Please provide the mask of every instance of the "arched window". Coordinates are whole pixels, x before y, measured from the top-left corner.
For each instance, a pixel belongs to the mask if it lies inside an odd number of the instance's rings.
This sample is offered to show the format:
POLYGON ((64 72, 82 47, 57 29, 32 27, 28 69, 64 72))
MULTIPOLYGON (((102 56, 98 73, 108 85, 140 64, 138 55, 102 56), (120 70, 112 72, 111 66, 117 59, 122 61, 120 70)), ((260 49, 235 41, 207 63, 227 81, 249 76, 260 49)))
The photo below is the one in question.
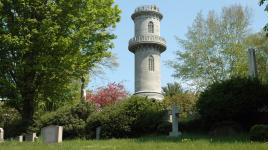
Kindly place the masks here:
POLYGON ((154 71, 154 60, 153 56, 149 56, 149 71, 154 71))
POLYGON ((154 33, 154 25, 152 21, 151 20, 148 24, 148 32, 150 33, 154 33))

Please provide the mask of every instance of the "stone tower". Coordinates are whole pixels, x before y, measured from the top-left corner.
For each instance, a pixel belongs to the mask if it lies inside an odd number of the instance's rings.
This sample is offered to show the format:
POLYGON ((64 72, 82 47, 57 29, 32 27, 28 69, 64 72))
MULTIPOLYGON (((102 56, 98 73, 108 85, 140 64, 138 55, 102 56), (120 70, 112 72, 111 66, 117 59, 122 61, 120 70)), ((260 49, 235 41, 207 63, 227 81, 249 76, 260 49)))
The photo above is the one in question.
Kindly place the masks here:
POLYGON ((135 24, 135 36, 131 39, 130 39, 128 48, 131 52, 135 54, 135 95, 148 96, 148 98, 152 98, 158 100, 163 100, 163 95, 161 94, 160 75, 160 54, 166 50, 166 42, 164 38, 160 37, 160 22, 163 17, 159 10, 159 8, 154 5, 147 5, 136 8, 134 12, 131 17, 135 24))

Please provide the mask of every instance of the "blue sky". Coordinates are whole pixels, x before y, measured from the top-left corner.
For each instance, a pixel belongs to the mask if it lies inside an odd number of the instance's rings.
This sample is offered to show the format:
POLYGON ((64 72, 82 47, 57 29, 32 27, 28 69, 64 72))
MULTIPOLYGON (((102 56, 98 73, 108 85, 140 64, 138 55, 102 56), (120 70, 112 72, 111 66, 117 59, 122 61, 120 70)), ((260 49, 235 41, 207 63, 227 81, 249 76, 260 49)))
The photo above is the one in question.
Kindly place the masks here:
POLYGON ((128 40, 134 36, 134 25, 132 20, 130 16, 134 11, 135 8, 142 5, 155 4, 160 8, 160 10, 164 17, 161 23, 161 36, 165 38, 167 42, 167 49, 161 56, 161 85, 164 86, 168 83, 176 81, 172 76, 174 71, 164 63, 168 60, 174 59, 174 55, 175 51, 179 49, 179 47, 174 37, 177 36, 180 38, 184 38, 187 32, 187 28, 192 24, 194 19, 198 12, 202 11, 205 16, 209 10, 214 10, 219 13, 222 7, 227 6, 234 4, 241 4, 242 6, 246 6, 252 9, 252 13, 251 28, 252 32, 256 32, 261 30, 264 25, 268 22, 268 13, 264 12, 264 7, 260 7, 258 4, 258 0, 115 0, 115 2, 119 7, 122 11, 121 16, 121 21, 117 25, 113 33, 118 36, 114 41, 115 47, 111 50, 118 58, 119 66, 113 70, 108 69, 104 70, 105 74, 103 75, 92 78, 88 86, 89 89, 94 89, 100 86, 103 86, 111 82, 122 82, 130 93, 133 93, 134 89, 134 55, 128 51, 128 40))

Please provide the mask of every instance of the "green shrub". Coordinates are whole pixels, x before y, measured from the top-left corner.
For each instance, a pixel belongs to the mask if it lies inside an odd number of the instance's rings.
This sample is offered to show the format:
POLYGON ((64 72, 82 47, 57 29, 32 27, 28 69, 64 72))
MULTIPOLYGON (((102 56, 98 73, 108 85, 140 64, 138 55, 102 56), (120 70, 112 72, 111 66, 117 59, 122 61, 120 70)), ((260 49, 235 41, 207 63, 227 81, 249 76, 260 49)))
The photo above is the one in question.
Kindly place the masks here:
POLYGON ((191 120, 196 118, 196 114, 197 114, 195 106, 196 106, 197 96, 194 94, 189 92, 187 93, 179 93, 175 95, 171 96, 165 96, 164 101, 163 101, 166 107, 173 107, 171 106, 175 104, 175 105, 179 106, 180 116, 180 120, 182 121, 186 121, 191 120))
POLYGON ((0 127, 4 129, 5 133, 5 137, 8 138, 16 136, 17 133, 21 132, 20 124, 21 122, 21 117, 19 113, 16 109, 5 106, 0 105, 0 127))
POLYGON ((254 141, 268 141, 268 125, 259 124, 257 125, 253 125, 255 126, 251 127, 250 132, 250 139, 254 141))
POLYGON ((208 127, 205 121, 200 118, 195 118, 195 119, 179 122, 179 130, 184 132, 191 133, 201 133, 206 132, 208 131, 210 126, 208 127))
POLYGON ((77 138, 77 137, 81 138, 85 136, 85 131, 86 121, 89 115, 91 115, 94 110, 95 112, 95 107, 91 104, 87 102, 81 102, 78 104, 70 108, 68 107, 62 108, 55 112, 50 113, 43 116, 42 115, 41 121, 42 127, 50 125, 58 125, 63 126, 63 130, 64 130, 63 134, 64 138, 77 138))
POLYGON ((146 134, 151 134, 157 131, 157 126, 163 122, 164 110, 162 105, 158 102, 154 102, 146 98, 134 96, 130 98, 114 105, 105 107, 102 111, 96 113, 90 116, 87 121, 87 134, 89 138, 95 138, 95 131, 96 127, 101 126, 101 137, 105 138, 109 138, 113 137, 117 138, 138 136, 146 134))
POLYGON ((241 125, 236 122, 232 121, 224 121, 216 123, 210 128, 209 134, 213 136, 232 136, 241 134, 243 130, 241 126, 241 125))
POLYGON ((157 133, 160 134, 168 135, 170 131, 171 133, 172 129, 172 123, 167 121, 164 121, 160 123, 157 127, 157 133))
POLYGON ((196 94, 189 91, 185 91, 183 90, 181 85, 180 84, 175 82, 176 83, 168 83, 166 87, 162 87, 164 98, 163 102, 166 108, 167 107, 171 107, 174 105, 179 106, 180 116, 180 121, 188 121, 196 118, 196 108, 195 108, 197 100, 197 96, 196 94))
POLYGON ((228 80, 212 84, 205 91, 201 93, 199 99, 197 103, 197 108, 202 118, 208 125, 212 125, 218 122, 226 121, 226 120, 230 121, 234 121, 238 123, 243 125, 247 128, 258 122, 263 120, 258 120, 258 116, 264 112, 259 111, 266 106, 267 108, 268 96, 268 92, 267 85, 263 85, 257 80, 236 77, 228 80))

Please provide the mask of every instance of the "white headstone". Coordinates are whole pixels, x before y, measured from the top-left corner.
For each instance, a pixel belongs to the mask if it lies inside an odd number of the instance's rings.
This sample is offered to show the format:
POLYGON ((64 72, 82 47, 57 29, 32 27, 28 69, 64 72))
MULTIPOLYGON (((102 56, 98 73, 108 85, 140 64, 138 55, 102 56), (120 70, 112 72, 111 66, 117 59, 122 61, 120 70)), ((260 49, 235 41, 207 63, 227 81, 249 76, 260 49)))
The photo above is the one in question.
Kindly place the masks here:
POLYGON ((100 139, 101 127, 100 126, 96 128, 96 140, 99 140, 100 139))
POLYGON ((257 78, 258 77, 257 70, 256 60, 255 51, 253 48, 249 48, 248 51, 249 68, 249 76, 253 78, 257 78))
POLYGON ((83 89, 83 98, 85 101, 87 96, 86 89, 83 89))
POLYGON ((32 133, 30 134, 26 134, 25 137, 25 141, 27 141, 34 142, 37 138, 36 133, 32 133))
POLYGON ((19 142, 23 142, 23 135, 19 135, 21 136, 18 136, 16 140, 19 142))
POLYGON ((4 140, 4 132, 3 128, 0 128, 0 142, 3 142, 4 140))
POLYGON ((181 132, 178 131, 178 116, 179 112, 177 106, 172 106, 172 132, 169 133, 169 136, 173 137, 177 137, 181 135, 181 132))
POLYGON ((62 126, 51 125, 43 128, 42 128, 41 132, 42 138, 44 143, 58 143, 62 142, 63 128, 62 126))

